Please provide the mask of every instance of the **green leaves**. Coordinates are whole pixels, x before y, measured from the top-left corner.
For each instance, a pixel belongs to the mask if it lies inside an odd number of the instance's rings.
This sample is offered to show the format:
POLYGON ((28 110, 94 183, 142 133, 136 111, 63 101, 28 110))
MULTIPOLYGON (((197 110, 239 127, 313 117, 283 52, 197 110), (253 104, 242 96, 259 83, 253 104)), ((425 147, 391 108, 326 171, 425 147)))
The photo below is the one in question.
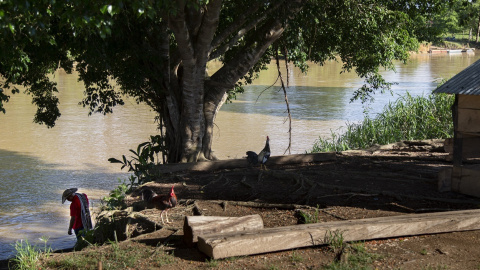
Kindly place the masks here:
POLYGON ((125 198, 126 194, 129 190, 128 184, 119 180, 119 185, 108 194, 110 195, 105 197, 101 200, 105 205, 102 210, 118 210, 125 209, 126 207, 125 198))
POLYGON ((165 138, 159 135, 150 136, 150 141, 144 142, 138 145, 136 151, 132 149, 129 150, 133 155, 130 160, 124 155, 122 157, 122 161, 115 158, 109 158, 108 161, 112 163, 122 164, 121 170, 127 167, 129 172, 133 172, 130 183, 129 187, 134 187, 145 183, 151 181, 156 177, 155 168, 160 162, 158 156, 159 152, 166 152, 165 143, 165 138))
POLYGON ((4 113, 5 115, 4 103, 8 102, 10 97, 4 93, 4 91, 1 87, 0 89, 0 111, 4 113))
POLYGON ((104 5, 100 10, 102 14, 105 14, 107 11, 110 15, 114 15, 112 13, 113 9, 112 5, 104 5))
POLYGON ((13 35, 15 32, 15 28, 13 24, 9 23, 8 26, 8 27, 12 33, 13 35))

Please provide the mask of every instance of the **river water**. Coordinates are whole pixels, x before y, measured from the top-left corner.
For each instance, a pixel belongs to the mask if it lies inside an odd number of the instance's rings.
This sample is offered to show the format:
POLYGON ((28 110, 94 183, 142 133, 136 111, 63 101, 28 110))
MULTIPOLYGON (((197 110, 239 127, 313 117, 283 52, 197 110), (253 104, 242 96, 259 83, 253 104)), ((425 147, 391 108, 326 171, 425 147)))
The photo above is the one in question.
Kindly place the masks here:
MULTIPOLYGON (((75 75, 57 71, 54 78, 58 82, 61 116, 55 127, 50 129, 32 122, 35 110, 30 97, 22 94, 13 95, 6 105, 7 114, 0 114, 1 131, 0 142, 0 206, 0 259, 11 257, 14 253, 13 243, 26 238, 32 243, 38 243, 41 236, 49 238, 48 244, 55 249, 68 248, 74 245, 75 237, 67 235, 69 207, 61 204, 61 194, 65 188, 78 187, 80 192, 87 193, 94 207, 99 205, 99 199, 107 195, 118 183, 118 179, 126 179, 127 173, 106 160, 111 157, 118 158, 148 139, 149 135, 156 134, 155 114, 146 106, 137 104, 131 99, 127 99, 125 106, 114 109, 114 113, 106 116, 96 114, 87 117, 88 110, 78 105, 82 97, 84 88, 75 75)), ((341 64, 331 61, 322 66, 311 66, 307 76, 296 69, 289 69, 290 86, 287 90, 292 118, 292 140, 291 153, 303 153, 309 150, 319 136, 328 136, 346 123, 362 121, 365 107, 359 102, 350 103, 351 94, 364 83, 353 73, 340 74, 341 64)), ((231 103, 225 104, 217 116, 213 149, 219 158, 242 158, 247 150, 260 151, 263 147, 266 135, 270 137, 272 155, 283 155, 288 145, 288 123, 283 92, 278 87, 276 66, 272 63, 267 71, 262 71, 259 78, 231 103)), ((379 113, 384 105, 408 91, 413 95, 429 94, 442 79, 448 79, 478 59, 480 54, 461 54, 436 55, 424 54, 414 55, 407 65, 397 64, 397 72, 383 72, 387 81, 399 83, 393 86, 394 94, 375 95, 375 101, 370 105, 369 114, 379 113)), ((286 80, 287 71, 283 68, 281 72, 286 80)))

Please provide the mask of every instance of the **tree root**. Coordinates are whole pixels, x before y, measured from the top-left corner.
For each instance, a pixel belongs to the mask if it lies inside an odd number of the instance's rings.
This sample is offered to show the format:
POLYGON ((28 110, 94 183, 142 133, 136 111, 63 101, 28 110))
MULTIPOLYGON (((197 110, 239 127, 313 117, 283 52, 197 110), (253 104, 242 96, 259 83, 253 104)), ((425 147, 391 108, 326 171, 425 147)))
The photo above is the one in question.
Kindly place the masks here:
POLYGON ((329 212, 328 211, 327 209, 318 209, 322 212, 335 218, 342 220, 348 220, 348 219, 337 215, 329 212))
POLYGON ((133 213, 129 215, 129 224, 131 219, 137 219, 154 227, 156 231, 158 227, 159 228, 161 229, 164 228, 164 225, 151 220, 149 217, 138 212, 133 212, 133 213))
POLYGON ((246 186, 251 189, 255 188, 254 187, 246 182, 246 178, 247 179, 245 175, 240 182, 242 184, 246 186))
POLYGON ((170 234, 161 244, 159 241, 160 245, 159 246, 157 242, 157 246, 156 249, 152 252, 153 253, 149 256, 152 257, 161 249, 166 246, 171 239, 180 229, 175 229, 172 234, 170 234))
POLYGON ((242 206, 246 207, 261 208, 273 208, 285 210, 307 209, 316 209, 315 207, 307 206, 309 205, 287 204, 276 204, 259 202, 245 201, 232 201, 212 200, 206 200, 206 202, 217 203, 215 204, 223 205, 242 206))
MULTIPOLYGON (((216 179, 203 186, 200 187, 200 190, 202 190, 206 187, 210 185, 214 184, 220 181, 224 178, 224 174, 220 174, 220 176, 216 179)), ((223 186, 227 183, 223 182, 222 186, 223 186)))

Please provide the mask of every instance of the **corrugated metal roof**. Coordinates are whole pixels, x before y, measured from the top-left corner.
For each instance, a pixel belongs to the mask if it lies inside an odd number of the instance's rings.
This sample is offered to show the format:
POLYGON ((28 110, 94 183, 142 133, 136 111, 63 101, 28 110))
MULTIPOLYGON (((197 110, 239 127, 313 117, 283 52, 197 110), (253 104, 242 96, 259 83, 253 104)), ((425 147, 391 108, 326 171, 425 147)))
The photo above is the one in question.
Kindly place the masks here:
POLYGON ((455 94, 476 95, 480 95, 480 60, 478 60, 469 66, 446 82, 437 89, 432 92, 434 93, 446 93, 455 94))

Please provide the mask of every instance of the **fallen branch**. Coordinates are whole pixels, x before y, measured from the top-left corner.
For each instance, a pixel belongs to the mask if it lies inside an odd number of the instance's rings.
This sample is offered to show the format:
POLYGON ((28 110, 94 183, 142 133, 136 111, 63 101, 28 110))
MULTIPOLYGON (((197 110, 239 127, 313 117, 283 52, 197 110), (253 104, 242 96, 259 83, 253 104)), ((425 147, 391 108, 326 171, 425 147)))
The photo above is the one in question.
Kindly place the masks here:
MULTIPOLYGON (((379 195, 395 197, 396 198, 405 198, 419 200, 426 200, 444 202, 448 203, 465 204, 480 204, 480 200, 472 199, 458 199, 440 198, 424 196, 419 196, 406 194, 402 194, 397 192, 393 192, 376 190, 370 190, 373 194, 375 193, 379 195)), ((348 192, 356 192, 363 193, 365 190, 365 188, 359 188, 328 184, 318 183, 317 181, 317 185, 322 188, 336 190, 342 190, 348 192)))
MULTIPOLYGON (((211 171, 229 169, 247 168, 249 165, 245 158, 239 159, 232 159, 213 161, 205 161, 190 163, 179 163, 165 164, 155 167, 156 173, 163 174, 172 173, 182 171, 211 171)), ((297 164, 302 163, 314 163, 331 161, 335 161, 337 157, 335 153, 330 152, 330 153, 299 154, 276 156, 271 156, 268 161, 268 164, 275 165, 297 164)))
POLYGON ((322 212, 335 218, 342 220, 348 220, 348 219, 337 215, 329 212, 328 211, 327 209, 318 209, 322 212))

